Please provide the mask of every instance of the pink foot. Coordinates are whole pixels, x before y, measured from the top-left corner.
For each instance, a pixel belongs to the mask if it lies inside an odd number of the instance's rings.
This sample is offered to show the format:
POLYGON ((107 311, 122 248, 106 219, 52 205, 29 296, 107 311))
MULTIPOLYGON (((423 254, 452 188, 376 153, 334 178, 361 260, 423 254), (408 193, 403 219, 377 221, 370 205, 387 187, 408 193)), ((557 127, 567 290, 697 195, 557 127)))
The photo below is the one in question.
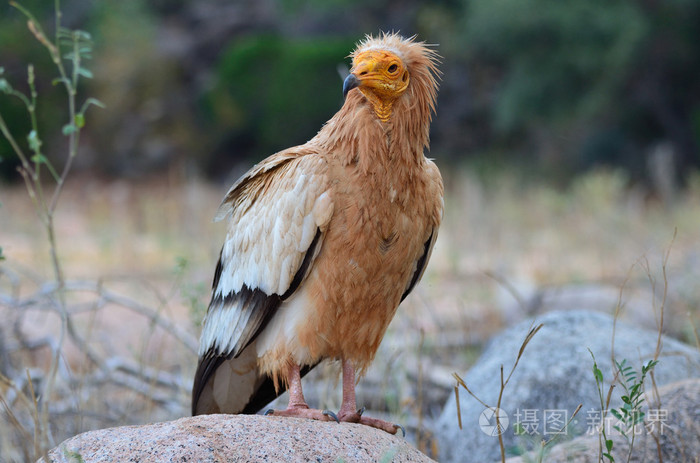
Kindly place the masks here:
POLYGON ((382 430, 391 434, 397 434, 399 429, 402 431, 403 438, 406 435, 405 430, 401 425, 388 422, 384 420, 362 416, 364 411, 364 407, 354 412, 350 412, 342 410, 338 413, 338 419, 342 422, 349 422, 362 424, 382 430))
POLYGON ((291 406, 284 410, 278 410, 270 409, 265 412, 266 415, 307 418, 322 421, 334 421, 339 422, 337 417, 333 412, 326 410, 311 409, 306 405, 294 405, 296 406, 291 406))

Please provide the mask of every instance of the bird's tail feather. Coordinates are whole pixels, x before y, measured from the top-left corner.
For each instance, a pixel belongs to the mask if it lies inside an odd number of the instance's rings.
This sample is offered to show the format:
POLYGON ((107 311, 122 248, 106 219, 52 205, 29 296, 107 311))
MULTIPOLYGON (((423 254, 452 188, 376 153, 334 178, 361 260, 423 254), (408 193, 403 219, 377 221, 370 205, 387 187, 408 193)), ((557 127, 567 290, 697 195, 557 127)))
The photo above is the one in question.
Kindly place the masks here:
MULTIPOLYGON (((192 402, 192 415, 217 413, 238 414, 255 414, 280 395, 287 389, 283 383, 276 389, 272 378, 260 372, 257 365, 255 342, 242 351, 238 357, 217 356, 210 352, 200 358, 193 387, 192 402)), ((303 366, 301 372, 302 377, 317 365, 303 366)))

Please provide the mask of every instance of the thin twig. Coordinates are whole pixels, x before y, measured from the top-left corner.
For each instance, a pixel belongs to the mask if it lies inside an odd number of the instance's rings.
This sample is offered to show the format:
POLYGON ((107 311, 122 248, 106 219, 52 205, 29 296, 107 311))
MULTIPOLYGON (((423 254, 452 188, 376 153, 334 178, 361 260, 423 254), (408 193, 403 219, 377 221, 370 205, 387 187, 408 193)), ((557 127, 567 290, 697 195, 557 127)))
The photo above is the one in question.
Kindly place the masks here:
MULTIPOLYGON (((494 410, 496 419, 496 427, 499 432, 498 436, 502 462, 505 463, 506 457, 505 447, 501 430, 499 413, 504 391, 514 372, 515 371, 527 345, 537 333, 544 325, 540 324, 535 327, 530 329, 522 343, 515 361, 506 379, 504 375, 503 365, 500 366, 500 384, 499 393, 496 406, 494 410)), ((483 401, 470 390, 464 380, 455 372, 453 375, 459 386, 455 386, 456 391, 460 385, 475 399, 486 408, 490 409, 494 409, 483 401)), ((458 410, 458 416, 460 423, 461 430, 461 414, 458 410)), ((456 405, 459 407, 458 400, 456 405)))

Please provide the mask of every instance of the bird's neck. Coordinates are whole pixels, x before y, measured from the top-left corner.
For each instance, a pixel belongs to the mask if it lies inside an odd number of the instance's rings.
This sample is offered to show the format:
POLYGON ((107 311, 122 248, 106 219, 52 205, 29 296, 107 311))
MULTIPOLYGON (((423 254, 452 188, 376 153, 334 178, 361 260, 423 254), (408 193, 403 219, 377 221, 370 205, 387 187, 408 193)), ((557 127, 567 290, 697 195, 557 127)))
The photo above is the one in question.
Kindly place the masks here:
POLYGON ((333 118, 326 123, 317 136, 315 140, 323 145, 325 151, 341 157, 346 164, 356 163, 361 167, 369 168, 370 164, 383 164, 387 163, 409 165, 422 164, 424 160, 424 149, 428 147, 429 137, 430 111, 421 111, 419 105, 411 105, 407 99, 399 99, 394 102, 385 120, 376 110, 375 104, 358 91, 349 94, 343 106, 333 118))
POLYGON ((374 112, 379 120, 384 123, 388 123, 391 118, 393 105, 396 98, 387 99, 378 97, 374 92, 360 87, 360 91, 369 102, 374 110, 374 112))

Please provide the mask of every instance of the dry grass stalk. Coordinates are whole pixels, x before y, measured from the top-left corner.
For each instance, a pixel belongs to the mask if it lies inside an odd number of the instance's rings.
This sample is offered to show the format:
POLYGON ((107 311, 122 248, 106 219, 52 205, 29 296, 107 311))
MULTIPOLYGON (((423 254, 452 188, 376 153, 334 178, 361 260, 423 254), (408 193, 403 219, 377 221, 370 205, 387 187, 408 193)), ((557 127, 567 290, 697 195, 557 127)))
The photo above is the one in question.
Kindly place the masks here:
MULTIPOLYGON (((515 361, 507 377, 504 380, 504 375, 503 364, 500 368, 500 387, 497 402, 495 409, 500 410, 503 396, 506 387, 517 367, 527 345, 543 326, 543 324, 539 324, 533 328, 531 328, 522 343, 515 361)), ((471 391, 463 379, 455 372, 453 376, 456 380, 458 384, 455 388, 456 400, 457 405, 459 408, 459 390, 458 386, 462 386, 469 394, 486 408, 494 409, 483 401, 471 391)), ((503 433, 499 431, 498 436, 502 462, 505 463, 506 459, 506 452, 503 440, 503 433)), ((495 413, 496 421, 496 428, 500 430, 501 426, 499 413, 495 413)), ((461 416, 458 411, 458 415, 461 429, 461 416)))

